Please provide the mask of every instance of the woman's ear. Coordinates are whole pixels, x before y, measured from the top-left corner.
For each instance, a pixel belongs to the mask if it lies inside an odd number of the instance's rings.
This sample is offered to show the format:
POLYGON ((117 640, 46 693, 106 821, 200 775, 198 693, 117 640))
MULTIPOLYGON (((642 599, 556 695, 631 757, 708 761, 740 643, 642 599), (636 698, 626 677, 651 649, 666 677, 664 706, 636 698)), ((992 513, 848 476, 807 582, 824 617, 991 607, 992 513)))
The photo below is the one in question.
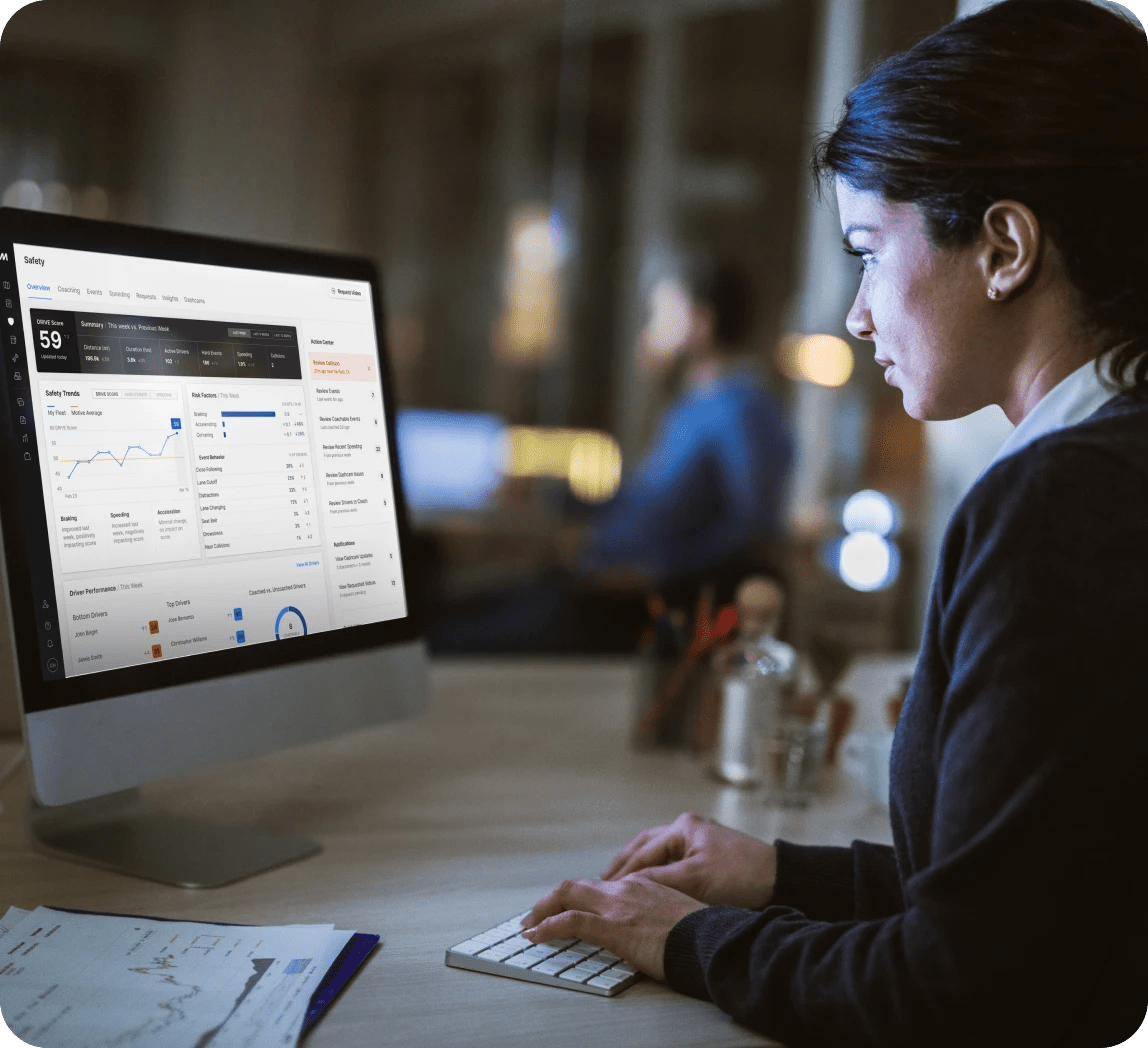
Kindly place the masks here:
POLYGON ((986 286, 986 294, 995 300, 1004 301, 1023 287, 1036 272, 1041 252, 1042 234, 1039 221, 1031 209, 1022 203, 1012 200, 1002 200, 991 205, 985 213, 981 231, 979 264, 986 286))

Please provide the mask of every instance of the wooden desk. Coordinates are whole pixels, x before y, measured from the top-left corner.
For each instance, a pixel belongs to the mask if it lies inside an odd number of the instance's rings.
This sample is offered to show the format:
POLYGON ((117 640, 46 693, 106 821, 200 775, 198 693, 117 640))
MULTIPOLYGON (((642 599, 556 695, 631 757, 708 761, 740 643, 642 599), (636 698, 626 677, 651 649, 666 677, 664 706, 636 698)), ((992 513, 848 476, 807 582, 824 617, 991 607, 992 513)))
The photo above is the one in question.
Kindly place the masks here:
POLYGON ((312 835, 325 846, 322 855, 225 888, 201 892, 169 888, 37 855, 28 846, 22 811, 28 788, 22 774, 3 788, 0 821, 0 905, 54 905, 242 923, 335 922, 338 927, 381 933, 384 943, 309 1038, 308 1048, 385 1044, 508 1048, 539 1045, 736 1046, 772 1043, 738 1026, 714 1007, 647 980, 612 1000, 444 967, 445 948, 527 907, 565 876, 596 876, 631 835, 692 808, 765 838, 830 843, 889 839, 887 816, 842 787, 803 813, 768 812, 754 797, 707 780, 694 758, 680 753, 635 753, 628 749, 634 670, 628 662, 558 662, 453 662, 435 666, 433 707, 421 718, 147 789, 154 804, 171 812, 312 835))

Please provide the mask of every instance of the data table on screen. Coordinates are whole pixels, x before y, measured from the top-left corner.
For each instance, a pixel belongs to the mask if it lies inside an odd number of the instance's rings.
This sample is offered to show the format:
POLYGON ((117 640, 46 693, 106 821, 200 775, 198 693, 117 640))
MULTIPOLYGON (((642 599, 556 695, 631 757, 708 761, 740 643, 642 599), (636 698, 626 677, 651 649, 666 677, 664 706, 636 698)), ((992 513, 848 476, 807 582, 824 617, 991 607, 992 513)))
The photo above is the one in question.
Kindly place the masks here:
POLYGON ((320 543, 314 495, 314 479, 307 421, 301 392, 248 383, 241 386, 189 386, 196 486, 202 517, 203 550, 208 557, 311 547, 320 543))

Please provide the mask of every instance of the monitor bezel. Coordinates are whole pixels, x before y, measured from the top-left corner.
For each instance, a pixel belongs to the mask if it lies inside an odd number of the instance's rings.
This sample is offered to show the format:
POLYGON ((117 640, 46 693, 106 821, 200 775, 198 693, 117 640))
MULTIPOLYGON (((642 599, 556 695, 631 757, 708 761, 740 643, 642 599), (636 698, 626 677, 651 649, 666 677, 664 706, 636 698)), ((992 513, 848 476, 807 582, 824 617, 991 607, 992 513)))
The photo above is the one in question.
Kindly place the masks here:
POLYGON ((394 390, 386 345, 384 307, 376 264, 368 258, 0 207, 0 244, 11 248, 13 243, 271 272, 367 282, 371 288, 380 378, 407 612, 403 618, 310 634, 286 644, 266 643, 128 667, 45 680, 41 670, 25 524, 18 504, 16 431, 8 398, 1 405, 4 446, 0 459, 0 510, 10 615, 24 715, 178 685, 200 682, 341 654, 389 646, 418 639, 423 633, 408 511, 403 490, 397 444, 394 390))

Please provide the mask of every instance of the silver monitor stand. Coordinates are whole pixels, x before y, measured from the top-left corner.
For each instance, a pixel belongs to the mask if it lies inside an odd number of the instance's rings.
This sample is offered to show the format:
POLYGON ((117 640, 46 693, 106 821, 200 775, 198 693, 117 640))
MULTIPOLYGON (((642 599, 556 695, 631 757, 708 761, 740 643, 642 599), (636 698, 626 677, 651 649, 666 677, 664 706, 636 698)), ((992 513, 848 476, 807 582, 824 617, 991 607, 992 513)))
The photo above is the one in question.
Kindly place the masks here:
POLYGON ((319 852, 319 843, 303 837, 170 817, 150 810, 135 787, 220 762, 256 756, 421 712, 427 707, 429 686, 424 642, 409 642, 25 715, 25 737, 34 792, 27 810, 33 845, 46 854, 182 887, 216 887, 319 852))
POLYGON ((274 834, 255 829, 167 817, 148 810, 136 789, 90 800, 51 808, 28 799, 28 819, 34 848, 46 854, 184 888, 210 888, 222 886, 275 867, 316 854, 321 850, 319 843, 301 836, 274 834))

